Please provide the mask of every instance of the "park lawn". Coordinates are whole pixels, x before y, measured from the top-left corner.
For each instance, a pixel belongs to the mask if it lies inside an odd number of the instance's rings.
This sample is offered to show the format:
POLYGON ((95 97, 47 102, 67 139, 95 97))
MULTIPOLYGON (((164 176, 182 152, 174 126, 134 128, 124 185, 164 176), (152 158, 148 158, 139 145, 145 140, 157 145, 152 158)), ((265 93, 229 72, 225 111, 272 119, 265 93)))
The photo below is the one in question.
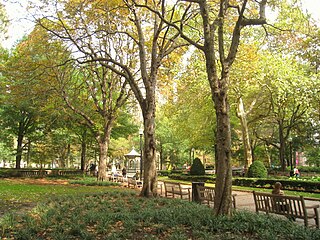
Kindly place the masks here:
POLYGON ((51 197, 57 196, 77 194, 84 193, 82 194, 91 193, 102 193, 106 191, 106 187, 100 186, 95 186, 73 185, 68 183, 68 180, 64 180, 32 179, 28 178, 20 179, 22 178, 2 179, 0 177, 0 216, 5 213, 12 211, 19 210, 26 208, 30 208, 36 205, 35 203, 42 201, 51 197))

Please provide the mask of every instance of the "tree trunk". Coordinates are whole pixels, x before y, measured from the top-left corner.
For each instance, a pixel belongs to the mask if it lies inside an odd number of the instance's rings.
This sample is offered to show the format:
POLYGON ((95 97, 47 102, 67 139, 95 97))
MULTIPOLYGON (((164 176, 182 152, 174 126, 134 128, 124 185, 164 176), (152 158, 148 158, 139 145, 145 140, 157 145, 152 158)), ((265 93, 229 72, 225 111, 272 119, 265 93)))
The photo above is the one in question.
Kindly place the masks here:
POLYGON ((186 37, 184 38, 195 46, 203 51, 206 59, 206 69, 216 113, 217 128, 216 137, 216 162, 217 174, 215 191, 214 208, 215 214, 230 215, 231 211, 231 193, 232 181, 231 156, 231 137, 229 113, 229 106, 227 98, 228 87, 229 81, 230 69, 236 57, 238 48, 240 42, 241 30, 244 26, 253 25, 261 25, 266 23, 265 16, 265 8, 267 0, 256 1, 259 5, 259 19, 250 19, 243 17, 249 1, 239 1, 239 6, 242 5, 238 10, 239 15, 232 31, 231 43, 228 47, 225 40, 225 32, 230 26, 225 27, 225 18, 228 10, 231 6, 227 0, 216 1, 219 6, 219 12, 216 16, 216 20, 212 21, 212 10, 210 1, 189 1, 199 3, 201 17, 203 22, 203 33, 204 45, 202 46, 195 42, 191 41, 186 37), (228 54, 225 50, 229 49, 228 54), (220 76, 217 75, 220 71, 220 76), (217 64, 219 61, 219 67, 217 64))
POLYGON ((231 214, 231 207, 232 201, 231 197, 232 193, 232 180, 231 157, 231 136, 229 114, 229 104, 228 104, 226 92, 221 91, 220 94, 214 93, 214 99, 216 111, 217 130, 216 135, 216 145, 217 143, 216 151, 217 155, 216 168, 216 182, 215 187, 214 210, 215 214, 220 215, 222 214, 229 215, 231 214))
POLYGON ((279 150, 279 158, 281 165, 281 170, 284 172, 286 168, 285 155, 285 149, 286 149, 284 137, 283 124, 280 123, 279 126, 279 145, 280 143, 279 150))
POLYGON ((28 140, 27 147, 27 154, 26 158, 27 166, 28 168, 30 166, 31 154, 31 142, 32 141, 28 140))
POLYGON ((59 159, 59 163, 60 161, 59 165, 61 168, 65 168, 67 166, 66 161, 66 152, 65 154, 66 149, 64 147, 61 151, 60 157, 59 159))
POLYGON ((208 9, 206 5, 201 6, 203 11, 202 15, 204 19, 204 33, 205 37, 204 52, 206 60, 206 68, 208 80, 210 87, 213 101, 215 106, 216 116, 216 143, 215 147, 216 173, 215 196, 214 201, 214 211, 216 215, 231 215, 232 193, 231 191, 232 187, 231 151, 231 131, 229 115, 230 107, 227 98, 227 94, 229 70, 229 67, 226 63, 223 67, 221 74, 221 78, 218 78, 215 54, 215 41, 214 32, 211 31, 210 25, 206 22, 207 18, 206 18, 208 9))
POLYGON ((148 94, 146 98, 148 104, 142 104, 146 107, 142 109, 144 121, 144 138, 143 159, 143 186, 139 196, 148 197, 157 196, 157 187, 156 156, 155 133, 155 98, 152 93, 153 97, 148 94))
POLYGON ((23 123, 20 122, 19 125, 19 129, 17 141, 16 156, 16 169, 20 169, 21 167, 21 162, 23 150, 23 145, 24 131, 23 127, 24 129, 23 123))
POLYGON ((164 158, 163 149, 163 145, 161 141, 160 142, 160 154, 159 152, 160 156, 160 170, 164 169, 163 168, 164 158))
POLYGON ((98 174, 97 180, 99 181, 103 181, 106 180, 106 174, 107 160, 107 156, 108 146, 107 141, 101 141, 99 144, 99 151, 100 149, 99 156, 98 174))
POLYGON ((237 114, 240 120, 242 132, 242 138, 244 151, 245 169, 246 173, 252 163, 253 159, 252 158, 252 151, 250 142, 249 131, 247 123, 247 115, 245 111, 243 102, 241 97, 240 97, 238 105, 238 109, 237 114))
POLYGON ((86 138, 82 139, 81 148, 81 169, 84 173, 85 170, 86 156, 86 151, 87 147, 85 139, 86 138))
POLYGON ((82 134, 81 141, 81 169, 84 173, 86 169, 85 167, 86 165, 86 158, 87 146, 86 142, 87 138, 87 133, 85 129, 82 134))
POLYGON ((71 156, 70 158, 71 154, 71 147, 70 143, 68 143, 66 151, 66 167, 69 168, 71 167, 71 156))

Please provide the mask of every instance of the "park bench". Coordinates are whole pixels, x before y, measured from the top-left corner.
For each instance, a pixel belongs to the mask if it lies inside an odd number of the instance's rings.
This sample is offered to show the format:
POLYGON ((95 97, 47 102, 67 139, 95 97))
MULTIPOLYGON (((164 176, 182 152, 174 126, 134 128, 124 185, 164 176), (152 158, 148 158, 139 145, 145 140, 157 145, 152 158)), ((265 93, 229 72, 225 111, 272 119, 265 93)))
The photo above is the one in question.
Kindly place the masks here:
POLYGON ((83 174, 82 170, 59 170, 58 173, 58 175, 64 176, 65 175, 78 175, 83 174))
POLYGON ((133 188, 142 187, 142 183, 141 181, 137 181, 134 177, 129 177, 127 178, 128 188, 131 186, 133 186, 133 188))
POLYGON ((191 188, 189 187, 183 187, 180 183, 176 182, 168 182, 164 181, 165 198, 166 197, 170 197, 175 198, 176 196, 182 198, 180 199, 184 199, 184 197, 187 197, 190 202, 190 192, 191 188))
POLYGON ((19 173, 20 171, 21 176, 26 177, 42 176, 47 175, 48 173, 47 171, 43 170, 20 170, 19 173))
POLYGON ((123 176, 118 174, 112 174, 114 173, 110 174, 109 177, 108 175, 109 181, 116 182, 124 182, 124 180, 123 176))
POLYGON ((308 226, 308 219, 315 219, 316 227, 319 228, 319 214, 318 212, 319 204, 312 205, 310 206, 306 206, 304 196, 289 196, 272 194, 268 193, 258 192, 253 191, 253 195, 256 209, 256 212, 263 212, 281 215, 285 216, 289 219, 295 220, 296 218, 303 219, 306 227, 308 226), (306 211, 309 209, 310 211, 306 211))
MULTIPOLYGON (((206 204, 211 207, 211 206, 215 205, 214 204, 215 188, 214 187, 210 187, 206 186, 196 185, 199 202, 202 203, 206 204)), ((232 194, 232 205, 235 210, 236 207, 236 194, 232 194)))

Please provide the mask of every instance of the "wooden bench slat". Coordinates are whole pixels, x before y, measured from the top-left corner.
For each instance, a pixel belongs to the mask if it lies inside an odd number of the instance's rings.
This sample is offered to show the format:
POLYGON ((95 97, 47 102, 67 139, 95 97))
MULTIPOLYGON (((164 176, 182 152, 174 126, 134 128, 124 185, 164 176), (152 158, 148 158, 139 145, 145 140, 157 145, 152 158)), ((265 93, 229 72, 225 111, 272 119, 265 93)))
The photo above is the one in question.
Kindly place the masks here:
POLYGON ((165 198, 166 197, 170 197, 175 198, 176 196, 181 198, 182 199, 185 197, 183 196, 187 196, 189 201, 190 201, 190 189, 192 188, 187 187, 183 187, 180 183, 176 182, 168 182, 164 181, 165 198))
POLYGON ((137 181, 136 179, 132 177, 128 177, 127 180, 128 187, 133 186, 133 188, 141 187, 142 186, 142 182, 141 181, 137 181))
MULTIPOLYGON (((209 206, 210 206, 214 204, 215 188, 214 187, 210 187, 198 185, 196 186, 197 190, 199 201, 205 203, 209 206)), ((232 205, 235 209, 236 207, 236 201, 235 196, 236 198, 236 194, 232 194, 232 205)))

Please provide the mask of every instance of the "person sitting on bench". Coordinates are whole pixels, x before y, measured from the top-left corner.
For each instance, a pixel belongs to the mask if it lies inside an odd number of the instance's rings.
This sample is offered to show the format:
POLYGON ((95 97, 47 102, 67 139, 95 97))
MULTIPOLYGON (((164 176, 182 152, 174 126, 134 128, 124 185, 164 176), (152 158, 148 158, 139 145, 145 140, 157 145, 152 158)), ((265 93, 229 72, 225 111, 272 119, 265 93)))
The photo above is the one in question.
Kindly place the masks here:
POLYGON ((280 182, 276 182, 274 186, 274 189, 272 190, 272 194, 280 195, 284 195, 284 191, 282 189, 281 191, 282 185, 280 182))

